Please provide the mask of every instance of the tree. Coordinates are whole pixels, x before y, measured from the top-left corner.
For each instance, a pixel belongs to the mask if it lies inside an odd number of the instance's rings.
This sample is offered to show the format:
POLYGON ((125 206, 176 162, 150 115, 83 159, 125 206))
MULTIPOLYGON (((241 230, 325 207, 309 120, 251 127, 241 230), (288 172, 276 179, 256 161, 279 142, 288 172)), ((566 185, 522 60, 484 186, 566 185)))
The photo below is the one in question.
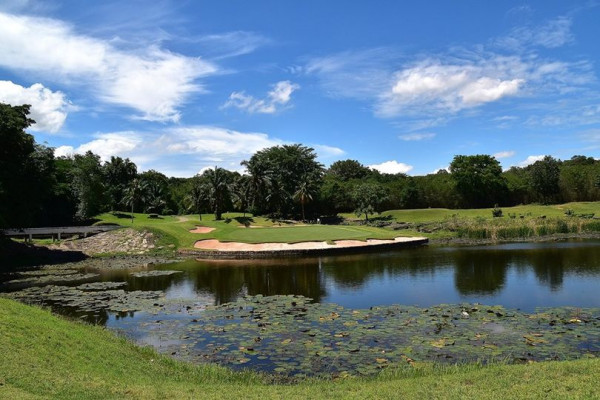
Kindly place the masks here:
POLYGON ((494 205, 503 203, 507 192, 507 186, 502 174, 502 169, 499 162, 493 157, 488 155, 472 155, 474 156, 456 155, 450 165, 450 172, 456 184, 456 188, 463 200, 463 206, 476 208, 489 207, 494 205))
POLYGON ((304 179, 310 180, 316 187, 320 186, 324 170, 322 164, 316 161, 316 156, 314 149, 297 144, 271 147, 257 152, 248 160, 242 163, 246 168, 253 181, 254 195, 258 197, 254 199, 254 205, 260 205, 260 212, 276 212, 283 215, 293 215, 296 208, 293 195, 300 186, 300 181, 304 179), (266 200, 267 202, 259 203, 258 198, 266 200))
POLYGON ((140 202, 144 202, 145 198, 146 188, 146 183, 138 178, 134 178, 130 183, 125 192, 124 196, 122 200, 124 204, 130 206, 131 210, 131 221, 133 224, 134 218, 134 210, 136 205, 140 202))
POLYGON ((313 200, 313 197, 316 192, 316 188, 312 181, 307 176, 303 176, 299 183, 299 185, 293 196, 293 197, 299 201, 301 205, 302 215, 302 221, 306 221, 305 214, 305 204, 308 202, 313 200))
POLYGON ((224 169, 215 166, 215 168, 206 170, 201 176, 203 183, 201 187, 214 212, 215 220, 221 220, 223 212, 227 203, 230 198, 230 194, 232 181, 232 173, 224 169))
POLYGON ((164 187, 155 182, 148 182, 145 186, 145 211, 148 213, 156 213, 161 214, 163 211, 166 204, 165 195, 163 188, 164 187))
POLYGON ((195 176, 193 179, 193 183, 191 189, 188 194, 185 198, 186 208, 187 211, 194 211, 199 215, 199 219, 202 220, 202 211, 208 203, 207 194, 205 191, 199 176, 195 176))
POLYGON ((74 155, 73 160, 73 164, 72 177, 73 181, 72 186, 77 202, 76 218, 83 220, 87 219, 104 211, 106 203, 106 193, 100 157, 88 150, 84 155, 74 155))
POLYGON ((30 105, 12 106, 8 104, 0 103, 0 226, 25 226, 29 224, 28 217, 30 210, 29 200, 23 194, 31 183, 25 171, 31 156, 35 150, 33 136, 24 131, 35 122, 29 118, 30 105))
POLYGON ((386 189, 381 184, 367 183, 356 186, 352 194, 352 198, 355 204, 355 212, 357 216, 364 214, 367 222, 369 214, 373 214, 376 212, 380 212, 380 206, 385 200, 388 194, 386 189))
POLYGON ((123 159, 119 157, 112 156, 110 160, 104 164, 103 169, 107 193, 110 209, 118 211, 123 204, 122 198, 124 197, 125 191, 130 184, 132 180, 136 178, 137 174, 137 168, 135 164, 128 159, 123 159))
POLYGON ((251 177, 247 175, 236 176, 232 188, 232 194, 235 206, 237 210, 242 211, 244 218, 248 208, 250 202, 252 190, 251 182, 251 177))
POLYGON ((539 200, 543 203, 547 204, 558 200, 559 194, 560 165, 557 160, 550 156, 546 156, 541 160, 537 161, 526 168, 529 174, 529 184, 539 200))
POLYGON ((332 175, 338 179, 342 181, 346 181, 354 179, 362 179, 368 176, 371 172, 371 170, 363 165, 359 162, 355 160, 348 159, 334 162, 330 167, 326 173, 332 175))

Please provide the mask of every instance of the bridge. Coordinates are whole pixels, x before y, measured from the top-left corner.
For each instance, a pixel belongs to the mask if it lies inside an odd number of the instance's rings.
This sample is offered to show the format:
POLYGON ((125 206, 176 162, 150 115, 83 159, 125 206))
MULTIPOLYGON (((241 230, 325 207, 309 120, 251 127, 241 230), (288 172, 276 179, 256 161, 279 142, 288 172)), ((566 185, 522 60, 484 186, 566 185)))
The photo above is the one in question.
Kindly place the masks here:
POLYGON ((31 241, 35 238, 51 238, 54 240, 61 240, 62 236, 67 237, 75 236, 84 237, 121 228, 121 226, 115 225, 101 225, 97 226, 84 226, 62 227, 51 227, 29 228, 0 229, 0 235, 12 238, 23 238, 27 241, 31 241))

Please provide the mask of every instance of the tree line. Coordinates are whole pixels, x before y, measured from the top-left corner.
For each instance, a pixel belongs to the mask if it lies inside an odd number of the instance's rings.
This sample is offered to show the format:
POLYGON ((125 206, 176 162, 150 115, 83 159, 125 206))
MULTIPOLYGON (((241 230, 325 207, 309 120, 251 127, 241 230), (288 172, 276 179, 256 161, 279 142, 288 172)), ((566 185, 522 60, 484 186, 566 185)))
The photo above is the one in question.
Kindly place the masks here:
POLYGON ((85 223, 99 213, 110 211, 129 213, 140 212, 162 214, 214 213, 216 219, 221 219, 224 212, 233 211, 282 219, 313 220, 348 212, 353 212, 367 219, 375 213, 388 209, 433 208, 476 208, 534 203, 548 204, 572 201, 600 201, 600 161, 579 154, 565 161, 548 156, 530 165, 503 170, 498 160, 489 155, 456 155, 448 169, 421 176, 382 173, 367 167, 356 160, 335 161, 328 169, 317 161, 317 156, 312 148, 299 144, 275 146, 259 151, 241 163, 246 172, 242 174, 215 166, 191 178, 172 178, 154 170, 139 172, 132 160, 114 157, 105 162, 92 152, 65 157, 55 157, 53 148, 38 143, 25 131, 34 121, 29 118, 29 105, 13 106, 0 104, 0 227, 23 227, 85 223))

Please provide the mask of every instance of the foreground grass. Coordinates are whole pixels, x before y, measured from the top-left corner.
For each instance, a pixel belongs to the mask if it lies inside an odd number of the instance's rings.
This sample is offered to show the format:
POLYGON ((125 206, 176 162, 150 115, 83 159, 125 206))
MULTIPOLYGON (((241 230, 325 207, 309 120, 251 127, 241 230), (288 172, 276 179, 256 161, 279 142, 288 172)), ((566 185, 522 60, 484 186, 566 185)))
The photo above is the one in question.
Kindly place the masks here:
POLYGON ((53 316, 47 311, 0 298, 0 346, 5 350, 0 362, 0 398, 21 399, 54 398, 102 399, 111 398, 175 399, 198 398, 230 399, 235 398, 263 399, 278 398, 294 399, 345 398, 355 399, 376 398, 486 399, 509 398, 600 398, 597 388, 597 380, 600 375, 600 359, 587 359, 578 361, 537 363, 526 365, 514 365, 439 367, 430 366, 389 369, 374 378, 350 378, 337 381, 322 381, 310 380, 294 385, 267 384, 265 377, 252 373, 237 373, 212 365, 196 366, 175 361, 146 348, 140 348, 99 327, 84 325, 53 316))

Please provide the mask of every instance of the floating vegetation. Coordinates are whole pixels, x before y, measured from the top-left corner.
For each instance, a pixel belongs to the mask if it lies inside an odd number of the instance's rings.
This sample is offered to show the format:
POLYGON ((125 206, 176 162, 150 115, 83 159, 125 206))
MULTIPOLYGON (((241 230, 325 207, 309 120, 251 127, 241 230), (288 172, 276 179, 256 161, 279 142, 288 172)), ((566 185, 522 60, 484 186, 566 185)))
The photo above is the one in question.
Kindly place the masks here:
POLYGON ((73 283, 92 280, 98 278, 100 274, 92 273, 80 273, 77 270, 75 273, 65 274, 64 271, 58 271, 60 273, 55 273, 56 271, 47 270, 49 271, 36 271, 40 273, 27 277, 8 281, 3 283, 6 288, 10 288, 24 286, 43 286, 58 283, 73 283))
POLYGON ((123 313, 135 311, 156 309, 163 306, 164 293, 160 291, 126 291, 114 288, 123 286, 124 283, 112 282, 96 282, 75 287, 59 286, 52 285, 41 287, 30 287, 20 291, 5 294, 5 296, 28 303, 43 304, 59 308, 70 308, 80 312, 96 314, 102 311, 109 311, 117 313, 123 313))
POLYGON ((100 291, 114 289, 122 288, 127 286, 127 282, 91 282, 93 283, 88 283, 77 286, 76 289, 84 291, 100 291))
POLYGON ((600 354, 600 309, 551 308, 531 315, 497 306, 471 305, 443 305, 427 308, 404 306, 373 307, 366 310, 351 310, 332 304, 311 304, 310 299, 298 296, 276 296, 264 297, 259 295, 219 306, 208 306, 205 311, 190 310, 189 315, 198 317, 184 321, 180 318, 146 322, 140 329, 149 331, 172 344, 158 349, 186 360, 198 362, 215 362, 235 368, 250 368, 288 376, 325 376, 370 375, 391 365, 414 365, 421 362, 459 363, 477 361, 503 360, 511 362, 520 362, 567 359, 600 354))
POLYGON ((135 277, 138 278, 149 277, 153 277, 168 276, 180 273, 182 273, 182 271, 170 270, 151 270, 149 271, 140 271, 131 273, 130 275, 135 277))

